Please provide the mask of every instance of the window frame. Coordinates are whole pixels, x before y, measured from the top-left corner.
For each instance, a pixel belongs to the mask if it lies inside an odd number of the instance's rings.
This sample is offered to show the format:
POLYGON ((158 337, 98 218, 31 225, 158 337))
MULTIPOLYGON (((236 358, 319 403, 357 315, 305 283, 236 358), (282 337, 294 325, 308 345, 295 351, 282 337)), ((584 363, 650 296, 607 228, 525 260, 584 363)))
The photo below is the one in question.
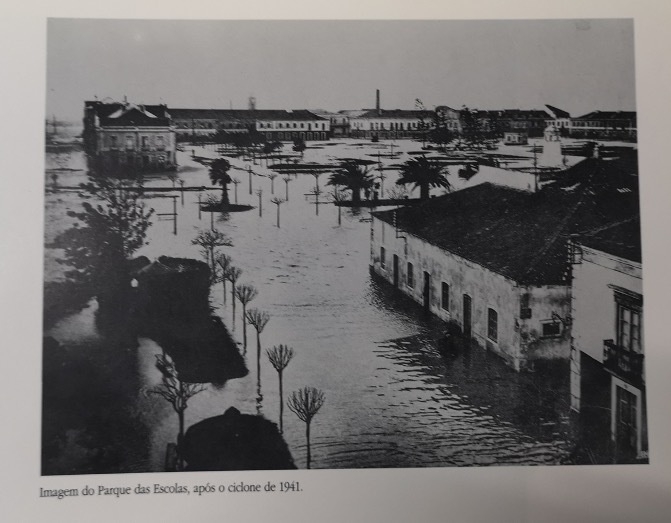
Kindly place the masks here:
POLYGON ((492 342, 498 343, 498 312, 494 309, 488 306, 487 317, 487 339, 492 342), (494 325, 493 336, 492 335, 492 325, 494 325))

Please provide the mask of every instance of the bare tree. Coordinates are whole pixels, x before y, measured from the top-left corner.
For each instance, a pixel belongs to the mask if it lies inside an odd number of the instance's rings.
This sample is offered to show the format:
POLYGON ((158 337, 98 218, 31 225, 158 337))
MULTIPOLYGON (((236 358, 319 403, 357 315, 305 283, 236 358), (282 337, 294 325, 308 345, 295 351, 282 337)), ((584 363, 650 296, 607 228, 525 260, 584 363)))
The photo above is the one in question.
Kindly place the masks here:
POLYGON ((342 205, 339 205, 340 202, 347 201, 347 196, 336 187, 328 193, 330 200, 337 206, 338 212, 338 226, 341 226, 341 221, 342 205))
POLYGON ((307 468, 310 469, 311 460, 310 437, 310 426, 313 418, 324 404, 325 400, 325 395, 321 390, 313 387, 303 387, 303 388, 293 392, 288 399, 287 404, 290 410, 296 414, 299 419, 303 421, 306 425, 307 459, 307 468))
POLYGON ((227 272, 226 277, 231 283, 232 309, 232 314, 233 330, 235 330, 235 305, 236 289, 236 285, 237 281, 242 274, 242 269, 237 267, 231 266, 227 272))
POLYGON ((253 308, 246 312, 246 317, 249 323, 256 329, 257 337, 257 412, 261 414, 262 395, 261 390, 261 344, 260 335, 269 321, 271 316, 266 312, 253 308))
POLYGON ((293 179, 289 176, 284 176, 283 179, 285 183, 286 192, 285 196, 287 197, 285 199, 288 203, 289 199, 289 184, 292 180, 293 179))
POLYGON ((227 299, 226 286, 226 282, 228 278, 228 273, 232 266, 232 258, 225 254, 218 254, 220 255, 216 258, 216 262, 219 267, 220 271, 220 277, 223 287, 223 301, 225 305, 227 299))
MULTIPOLYGON (((198 384, 186 383, 180 379, 177 370, 173 361, 167 354, 156 354, 156 366, 162 375, 161 383, 147 392, 158 395, 168 401, 178 416, 179 422, 179 430, 177 440, 178 450, 184 435, 184 413, 187 408, 189 399, 202 391, 206 388, 204 384, 198 384)), ((183 468, 183 459, 180 454, 178 464, 179 469, 183 468)))
POLYGON ((257 335, 257 372, 260 376, 260 365, 261 343, 260 336, 270 319, 269 313, 255 308, 251 308, 246 313, 247 321, 255 328, 257 335))
POLYGON ((278 175, 275 173, 271 173, 267 175, 268 177, 271 181, 271 194, 275 195, 274 194, 274 180, 278 175))
POLYGON ((234 185, 234 189, 235 203, 238 204, 238 185, 242 182, 237 178, 233 178, 231 183, 235 184, 234 185))
POLYGON ((277 227, 280 228, 280 207, 283 202, 286 201, 280 198, 274 197, 271 200, 272 203, 277 205, 277 227))
POLYGON ((178 179, 178 175, 174 171, 170 171, 167 176, 170 181, 172 182, 172 187, 175 188, 175 185, 178 179))
POLYGON ((278 373, 279 379, 280 412, 279 414, 280 432, 283 432, 283 409, 284 405, 283 396, 283 372, 290 362, 294 355, 293 349, 285 345, 281 344, 279 346, 275 346, 271 349, 267 349, 266 353, 270 362, 278 373))
POLYGON ((216 260, 215 251, 216 247, 225 246, 232 246, 231 240, 223 233, 217 230, 209 231, 205 231, 201 230, 196 237, 190 242, 194 245, 197 245, 201 247, 201 253, 206 260, 212 272, 212 281, 216 281, 217 277, 216 260))
POLYGON ((252 285, 247 284, 243 284, 235 287, 235 294, 238 299, 241 303, 243 307, 243 344, 246 351, 247 345, 246 324, 246 308, 247 304, 253 300, 257 296, 258 292, 252 285))
POLYGON ((310 173, 315 179, 315 191, 318 192, 319 192, 320 189, 318 181, 322 173, 318 171, 313 171, 310 173))

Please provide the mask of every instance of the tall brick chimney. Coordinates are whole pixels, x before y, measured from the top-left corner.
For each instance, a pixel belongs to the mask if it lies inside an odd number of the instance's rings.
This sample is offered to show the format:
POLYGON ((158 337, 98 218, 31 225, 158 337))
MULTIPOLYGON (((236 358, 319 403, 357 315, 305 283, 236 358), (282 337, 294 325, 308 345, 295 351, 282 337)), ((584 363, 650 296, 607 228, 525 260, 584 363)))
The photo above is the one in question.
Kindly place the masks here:
POLYGON ((376 89, 376 111, 379 116, 381 114, 380 103, 380 90, 378 89, 376 89))

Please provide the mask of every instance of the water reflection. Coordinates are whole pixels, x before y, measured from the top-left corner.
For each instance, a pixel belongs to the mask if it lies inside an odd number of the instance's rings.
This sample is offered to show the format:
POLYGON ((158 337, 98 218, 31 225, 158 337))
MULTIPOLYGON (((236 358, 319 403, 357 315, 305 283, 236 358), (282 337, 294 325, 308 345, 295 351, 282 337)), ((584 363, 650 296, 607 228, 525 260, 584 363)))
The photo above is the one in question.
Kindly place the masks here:
MULTIPOLYGON (((534 373, 516 374, 497 357, 477 347, 444 358, 437 349, 444 327, 438 320, 424 316, 420 306, 371 278, 368 271, 370 230, 368 209, 339 209, 320 200, 318 216, 313 201, 300 197, 314 190, 315 178, 302 174, 290 178, 283 191, 291 190, 291 199, 282 206, 282 227, 278 229, 274 211, 260 218, 257 212, 200 214, 197 191, 185 191, 185 207, 179 209, 179 230, 173 236, 171 224, 157 223, 149 230, 150 240, 139 253, 153 259, 161 255, 200 258, 191 241, 199 229, 215 227, 231 238, 234 247, 223 250, 243 273, 235 283, 253 283, 260 293, 253 303, 273 317, 264 332, 261 351, 244 352, 245 363, 257 371, 208 389, 190 400, 186 414, 186 427, 223 413, 233 406, 243 414, 261 414, 274 423, 280 420, 280 400, 275 369, 260 357, 264 349, 281 343, 295 348, 295 355, 283 374, 284 397, 306 385, 324 390, 326 402, 311 425, 312 467, 397 467, 559 463, 567 453, 566 421, 567 373, 560 364, 538 367, 534 373), (337 225, 340 210, 342 225, 337 225)), ((154 355, 162 348, 145 337, 136 351, 138 390, 126 397, 127 406, 146 429, 145 456, 127 467, 162 471, 166 445, 177 431, 177 418, 163 402, 140 392, 160 378, 154 366, 154 355)), ((236 327, 241 308, 228 281, 225 296, 222 283, 215 284, 210 295, 211 305, 241 348, 242 333, 236 327)), ((82 328, 90 311, 84 310, 58 325, 50 334, 61 343, 74 343, 89 351, 96 344, 96 333, 82 328)), ((284 409, 283 433, 298 467, 305 467, 305 425, 292 413, 284 409)), ((209 186, 207 169, 180 152, 180 175, 190 187, 209 186)), ((325 150, 342 157, 364 154, 362 148, 341 144, 306 151, 306 161, 326 162, 325 150)), ((170 200, 150 197, 150 205, 160 212, 172 211, 170 200)), ((258 205, 258 197, 240 188, 240 204, 258 205)), ((72 208, 78 204, 75 196, 59 193, 72 208)), ((154 176, 147 185, 165 186, 166 180, 154 176)), ((263 192, 264 206, 272 210, 269 190, 263 192)), ((391 170, 384 183, 391 187, 396 179, 391 170)), ((198 148, 197 155, 211 154, 198 148)), ((72 163, 82 159, 73 153, 72 163)))

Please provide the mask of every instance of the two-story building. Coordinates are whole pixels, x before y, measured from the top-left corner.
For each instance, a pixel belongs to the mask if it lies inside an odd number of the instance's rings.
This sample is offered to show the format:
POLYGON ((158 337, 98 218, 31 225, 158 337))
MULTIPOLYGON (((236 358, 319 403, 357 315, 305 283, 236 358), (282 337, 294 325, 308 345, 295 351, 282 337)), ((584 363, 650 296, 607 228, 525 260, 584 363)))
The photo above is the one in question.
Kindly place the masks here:
POLYGON ((429 200, 421 205, 374 213, 371 225, 371 271, 422 305, 426 311, 459 326, 465 337, 498 354, 516 369, 532 365, 535 359, 568 358, 570 353, 571 295, 568 239, 577 231, 598 227, 616 220, 638 215, 637 177, 618 177, 615 162, 588 158, 565 172, 562 180, 533 193, 486 183, 429 200))
POLYGON ((648 450, 644 356, 642 275, 640 222, 638 218, 632 218, 576 236, 571 242, 572 282, 571 409, 581 414, 581 424, 587 436, 583 438, 594 454, 604 461, 629 462, 646 460, 648 450))
POLYGON ((633 111, 594 111, 585 115, 571 119, 570 136, 577 138, 594 138, 617 139, 624 139, 635 140, 637 137, 637 113, 633 111))
POLYGON ((144 171, 153 170, 174 169, 176 165, 175 153, 176 149, 175 136, 169 112, 165 105, 139 105, 131 104, 126 101, 122 103, 108 103, 97 101, 85 101, 84 130, 83 134, 85 150, 100 167, 113 169, 120 168, 144 171))
POLYGON ((307 110, 225 109, 190 109, 178 108, 170 110, 178 138, 187 140, 193 137, 212 137, 220 130, 229 133, 247 133, 253 130, 258 131, 269 141, 291 141, 299 138, 306 141, 317 140, 328 140, 330 135, 330 118, 319 116, 307 110))
POLYGON ((322 140, 328 140, 331 134, 330 118, 320 116, 308 110, 255 110, 255 129, 266 137, 267 141, 289 141, 300 139, 305 141, 322 140))

